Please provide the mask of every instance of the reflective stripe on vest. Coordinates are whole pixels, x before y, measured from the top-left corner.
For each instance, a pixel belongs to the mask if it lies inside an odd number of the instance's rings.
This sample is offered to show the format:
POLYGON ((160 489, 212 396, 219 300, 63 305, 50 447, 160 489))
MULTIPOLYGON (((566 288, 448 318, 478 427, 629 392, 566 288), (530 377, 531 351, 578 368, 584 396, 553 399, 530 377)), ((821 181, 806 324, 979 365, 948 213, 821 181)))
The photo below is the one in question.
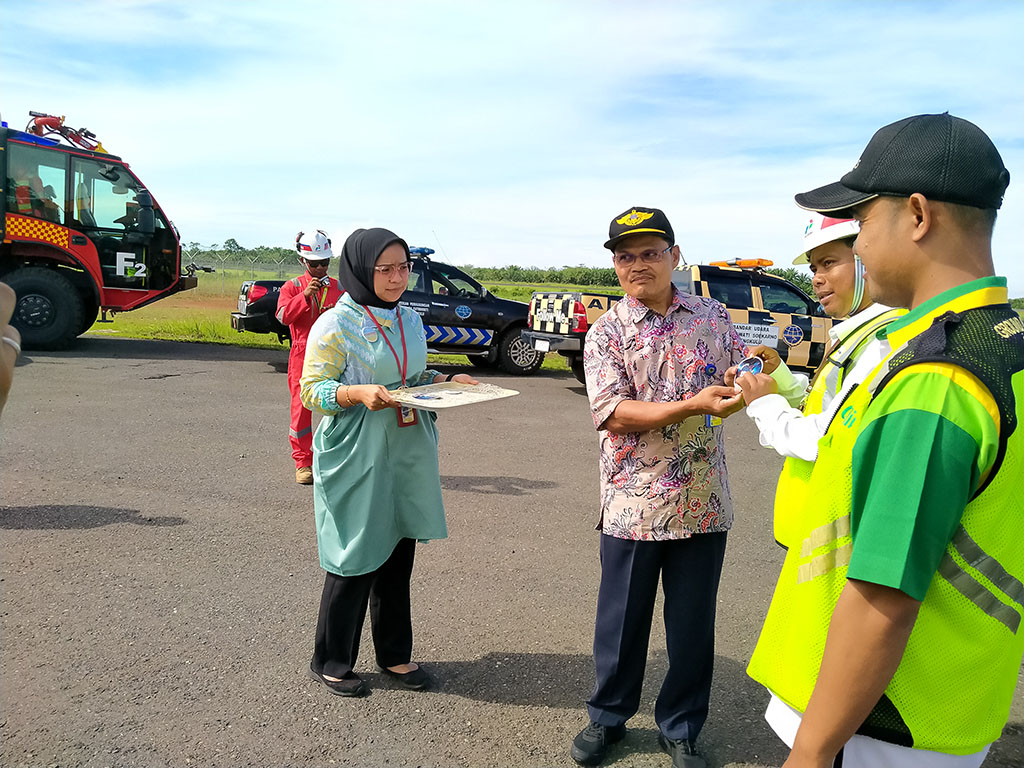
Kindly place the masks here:
MULTIPOLYGON (((987 587, 961 566, 947 549, 940 563, 938 573, 960 593, 986 614, 999 621, 1016 635, 1022 618, 1019 611, 1003 602, 987 587)), ((1012 575, 994 558, 983 551, 965 529, 961 525, 951 541, 952 546, 965 563, 979 572, 1008 598, 1019 605, 1024 606, 1024 585, 1012 575)))
POLYGON ((834 521, 814 529, 808 537, 804 539, 801 549, 800 558, 804 559, 812 556, 814 552, 827 547, 828 549, 807 562, 799 565, 797 575, 797 583, 802 583, 813 579, 849 564, 852 547, 850 516, 846 515, 834 521), (848 540, 842 544, 835 547, 844 538, 848 540))

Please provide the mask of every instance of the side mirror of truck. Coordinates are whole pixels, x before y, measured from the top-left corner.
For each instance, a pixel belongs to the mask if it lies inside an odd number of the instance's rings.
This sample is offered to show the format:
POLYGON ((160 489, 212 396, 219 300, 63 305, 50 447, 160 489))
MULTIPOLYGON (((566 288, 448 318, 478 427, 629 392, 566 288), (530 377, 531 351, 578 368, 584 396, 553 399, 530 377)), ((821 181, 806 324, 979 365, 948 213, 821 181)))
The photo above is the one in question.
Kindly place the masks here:
POLYGON ((137 193, 137 200, 139 207, 137 229, 139 233, 149 236, 153 234, 155 230, 155 215, 153 205, 152 197, 147 191, 141 191, 137 193))

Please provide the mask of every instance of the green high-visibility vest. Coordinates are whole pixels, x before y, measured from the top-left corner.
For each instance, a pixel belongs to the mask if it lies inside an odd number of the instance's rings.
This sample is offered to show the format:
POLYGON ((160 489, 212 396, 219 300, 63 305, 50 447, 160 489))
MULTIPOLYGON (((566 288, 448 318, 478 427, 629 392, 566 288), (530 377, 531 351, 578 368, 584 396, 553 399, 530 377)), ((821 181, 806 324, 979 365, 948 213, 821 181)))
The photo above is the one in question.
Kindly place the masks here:
POLYGON ((953 754, 973 754, 998 739, 1007 720, 1024 650, 1024 537, 1021 532, 1024 515, 1021 486, 1024 475, 1024 426, 1016 423, 1024 413, 1024 327, 1007 305, 964 310, 959 316, 989 331, 955 356, 948 349, 936 356, 901 349, 885 360, 846 398, 819 444, 819 455, 799 492, 804 500, 790 534, 790 545, 762 632, 747 672, 794 709, 804 713, 815 686, 832 614, 844 586, 855 538, 851 529, 852 463, 854 446, 865 424, 865 416, 877 392, 920 367, 952 377, 980 401, 998 404, 1001 416, 999 459, 969 503, 932 579, 898 669, 860 733, 907 746, 953 754))

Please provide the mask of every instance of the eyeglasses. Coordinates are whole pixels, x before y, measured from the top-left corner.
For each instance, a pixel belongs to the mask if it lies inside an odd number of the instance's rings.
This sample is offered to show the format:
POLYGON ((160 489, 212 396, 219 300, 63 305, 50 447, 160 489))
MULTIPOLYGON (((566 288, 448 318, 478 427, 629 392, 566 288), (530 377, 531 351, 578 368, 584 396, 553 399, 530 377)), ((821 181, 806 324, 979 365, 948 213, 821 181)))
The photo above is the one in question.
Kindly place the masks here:
POLYGON ((613 263, 617 266, 629 266, 634 264, 639 256, 642 262, 646 264, 655 264, 661 262, 674 246, 670 246, 662 251, 654 250, 647 250, 639 254, 635 254, 630 252, 618 252, 613 255, 613 263))
POLYGON ((374 271, 382 276, 389 277, 396 272, 401 275, 408 275, 411 270, 412 263, 408 261, 399 264, 375 266, 374 271))

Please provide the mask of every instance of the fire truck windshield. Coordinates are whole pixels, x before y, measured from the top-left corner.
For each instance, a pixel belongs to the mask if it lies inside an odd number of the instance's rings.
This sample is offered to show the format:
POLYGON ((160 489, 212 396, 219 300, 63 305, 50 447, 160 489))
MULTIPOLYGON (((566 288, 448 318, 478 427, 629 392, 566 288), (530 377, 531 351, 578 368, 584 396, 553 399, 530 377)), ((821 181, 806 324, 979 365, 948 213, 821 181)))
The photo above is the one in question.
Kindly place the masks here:
POLYGON ((123 169, 113 165, 109 165, 98 168, 98 175, 110 182, 114 185, 114 190, 121 194, 125 194, 129 190, 134 191, 138 191, 139 187, 134 178, 123 169))
POLYGON ((122 167, 107 163, 101 164, 95 160, 75 157, 72 162, 73 190, 74 199, 73 216, 83 225, 90 228, 111 229, 123 232, 133 228, 137 222, 138 206, 137 197, 138 185, 128 172, 122 167))

